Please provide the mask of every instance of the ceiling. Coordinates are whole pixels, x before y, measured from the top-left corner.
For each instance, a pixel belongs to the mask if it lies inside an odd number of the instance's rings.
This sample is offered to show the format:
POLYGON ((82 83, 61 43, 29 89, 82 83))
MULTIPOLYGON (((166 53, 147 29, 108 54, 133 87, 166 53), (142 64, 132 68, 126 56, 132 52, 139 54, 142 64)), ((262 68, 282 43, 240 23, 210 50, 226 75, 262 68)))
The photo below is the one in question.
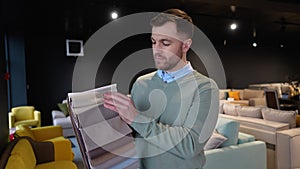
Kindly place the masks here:
POLYGON ((176 0, 168 1, 154 0, 149 1, 133 0, 130 1, 126 1, 114 2, 126 6, 131 6, 136 8, 152 10, 161 10, 173 7, 177 7, 186 10, 189 14, 199 16, 205 16, 221 20, 221 19, 226 20, 235 18, 246 21, 253 22, 253 24, 262 25, 268 25, 268 29, 272 30, 272 27, 275 27, 279 25, 283 25, 291 31, 300 31, 300 1, 296 0, 176 0), (231 6, 235 6, 235 10, 232 9, 231 6))
POLYGON ((110 21, 108 17, 104 20, 103 13, 109 13, 109 9, 116 7, 120 12, 120 16, 138 12, 159 12, 169 8, 179 8, 184 10, 191 15, 194 20, 196 25, 201 29, 205 30, 210 34, 218 34, 221 36, 228 34, 228 27, 231 22, 235 20, 239 25, 238 30, 241 33, 252 34, 254 29, 258 36, 268 34, 272 36, 283 33, 293 38, 300 39, 300 0, 66 0, 36 1, 28 1, 15 5, 15 1, 5 0, 7 7, 3 6, 4 16, 12 29, 18 23, 24 22, 25 27, 29 27, 34 31, 39 31, 39 25, 43 22, 43 26, 49 29, 53 30, 62 28, 55 28, 55 25, 66 25, 67 20, 75 22, 69 27, 79 27, 78 29, 89 27, 94 24, 99 24, 92 29, 97 29, 102 25, 98 22, 106 22, 110 21), (20 17, 23 19, 14 19, 20 17), (24 5, 24 11, 22 8, 24 5))
POLYGON ((217 33, 222 35, 228 34, 228 30, 229 24, 233 21, 237 21, 240 29, 239 31, 244 33, 246 32, 251 35, 255 31, 257 35, 267 35, 272 36, 275 34, 284 34, 287 36, 300 39, 300 0, 150 0, 127 0, 129 1, 121 0, 90 0, 83 2, 84 1, 79 2, 80 6, 88 4, 88 8, 92 6, 95 8, 106 5, 119 9, 121 16, 124 15, 137 12, 155 11, 159 12, 169 8, 179 8, 184 10, 191 15, 194 20, 196 25, 202 29, 207 30, 208 33, 213 34, 217 33))

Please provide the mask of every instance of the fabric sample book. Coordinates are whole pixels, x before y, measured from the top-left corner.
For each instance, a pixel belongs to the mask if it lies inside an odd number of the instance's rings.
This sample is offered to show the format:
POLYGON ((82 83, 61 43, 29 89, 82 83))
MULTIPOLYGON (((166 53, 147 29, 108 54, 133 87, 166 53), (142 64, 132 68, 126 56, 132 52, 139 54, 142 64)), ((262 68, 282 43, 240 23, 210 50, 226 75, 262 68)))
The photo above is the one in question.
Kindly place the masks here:
POLYGON ((119 117, 117 113, 108 109, 103 106, 103 94, 107 92, 117 92, 116 84, 106 86, 81 92, 72 93, 68 93, 68 106, 69 112, 75 133, 78 142, 85 166, 88 169, 112 169, 125 168, 136 169, 138 168, 133 136, 131 128, 119 117))

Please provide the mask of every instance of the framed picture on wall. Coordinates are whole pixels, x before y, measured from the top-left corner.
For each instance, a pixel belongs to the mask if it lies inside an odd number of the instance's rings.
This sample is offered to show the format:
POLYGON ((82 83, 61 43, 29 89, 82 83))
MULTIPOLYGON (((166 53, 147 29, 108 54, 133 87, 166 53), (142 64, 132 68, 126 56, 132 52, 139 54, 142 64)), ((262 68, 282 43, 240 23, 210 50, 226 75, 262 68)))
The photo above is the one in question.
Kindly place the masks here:
POLYGON ((76 40, 66 39, 66 52, 67 56, 84 56, 83 45, 83 40, 76 40))

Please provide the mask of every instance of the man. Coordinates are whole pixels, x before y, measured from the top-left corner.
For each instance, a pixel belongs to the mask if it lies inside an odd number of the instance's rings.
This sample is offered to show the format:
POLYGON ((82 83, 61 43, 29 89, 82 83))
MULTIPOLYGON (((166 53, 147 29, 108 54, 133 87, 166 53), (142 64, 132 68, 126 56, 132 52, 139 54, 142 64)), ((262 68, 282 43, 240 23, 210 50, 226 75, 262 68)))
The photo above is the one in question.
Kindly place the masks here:
POLYGON ((205 158, 203 148, 214 128, 218 111, 218 88, 216 84, 213 80, 202 75, 193 69, 191 65, 187 60, 186 55, 192 43, 193 28, 192 19, 183 11, 176 9, 170 9, 158 15, 151 20, 152 30, 152 34, 151 38, 155 65, 158 70, 137 79, 133 86, 131 93, 131 98, 120 93, 106 93, 105 96, 104 106, 119 113, 120 117, 133 128, 136 132, 135 146, 140 160, 140 169, 201 169, 205 163, 205 158), (210 116, 215 119, 209 120, 210 116))

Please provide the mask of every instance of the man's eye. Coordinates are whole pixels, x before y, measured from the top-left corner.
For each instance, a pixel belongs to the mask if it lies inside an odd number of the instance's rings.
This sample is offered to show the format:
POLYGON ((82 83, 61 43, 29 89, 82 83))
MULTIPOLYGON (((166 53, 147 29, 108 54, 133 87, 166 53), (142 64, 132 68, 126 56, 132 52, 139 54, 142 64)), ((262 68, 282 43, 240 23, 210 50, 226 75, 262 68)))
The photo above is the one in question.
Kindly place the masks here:
POLYGON ((154 41, 152 41, 152 44, 156 44, 156 42, 154 41))
POLYGON ((165 46, 169 46, 171 44, 168 42, 163 42, 161 43, 165 46))

